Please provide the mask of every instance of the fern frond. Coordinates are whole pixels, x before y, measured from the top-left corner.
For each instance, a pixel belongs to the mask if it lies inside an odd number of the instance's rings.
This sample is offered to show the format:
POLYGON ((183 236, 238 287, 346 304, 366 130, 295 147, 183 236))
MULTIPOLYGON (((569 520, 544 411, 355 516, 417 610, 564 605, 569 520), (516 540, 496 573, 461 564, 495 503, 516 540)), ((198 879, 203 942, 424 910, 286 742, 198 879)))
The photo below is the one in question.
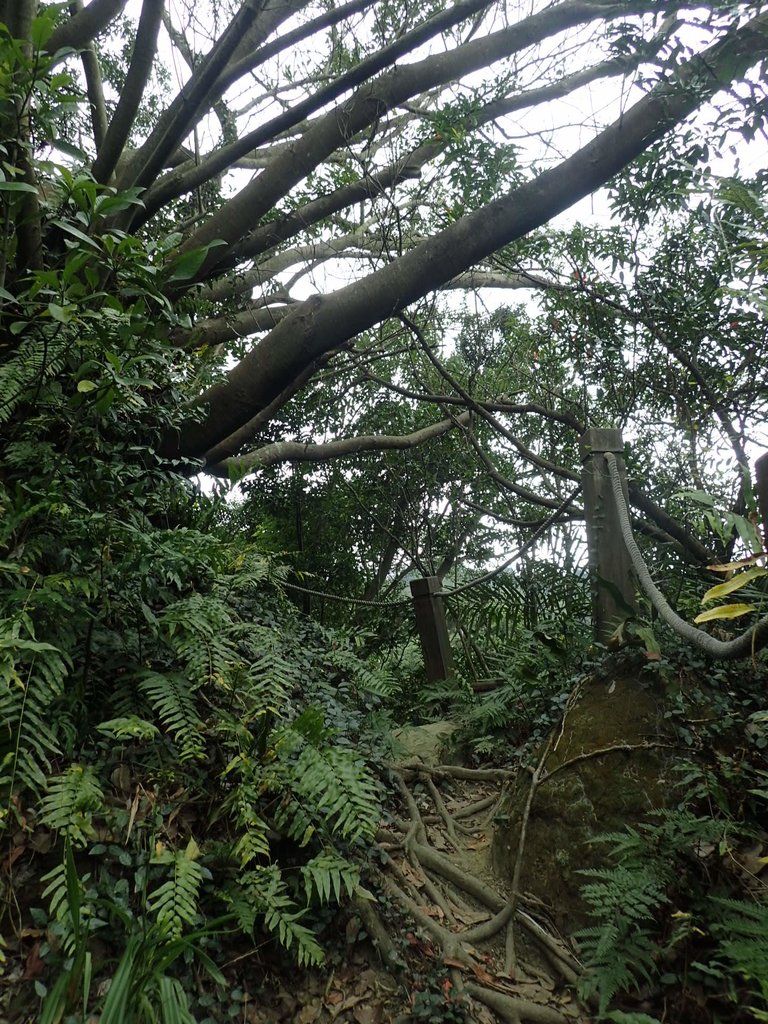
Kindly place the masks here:
POLYGON ((723 898, 712 898, 710 902, 723 916, 711 926, 712 933, 718 940, 718 954, 732 964, 735 971, 747 982, 756 983, 760 997, 768 1006, 768 906, 764 903, 748 903, 742 900, 723 898))
POLYGON ((147 908, 155 917, 161 933, 171 939, 180 938, 185 925, 192 925, 197 917, 199 892, 203 879, 211 877, 209 872, 198 863, 199 849, 194 839, 190 839, 186 849, 173 852, 159 846, 152 860, 152 864, 168 864, 171 869, 171 877, 147 898, 147 908))
POLYGON ((307 901, 310 902, 315 894, 321 904, 330 902, 332 894, 337 904, 341 902, 342 888, 351 898, 360 883, 360 868, 333 851, 326 851, 313 858, 301 867, 307 901))
POLYGON ((172 734, 179 749, 179 757, 181 761, 202 758, 204 754, 204 742, 201 730, 202 724, 197 714, 194 697, 194 689, 187 680, 178 674, 172 673, 165 675, 156 672, 146 671, 139 674, 139 688, 147 697, 153 709, 167 730, 172 734))
POLYGON ((40 818, 42 823, 60 832, 75 846, 84 845, 95 833, 92 822, 93 814, 104 807, 104 795, 96 777, 89 767, 73 764, 62 774, 51 779, 48 784, 48 793, 41 802, 40 818))
POLYGON ((47 773, 50 769, 50 757, 60 751, 55 729, 53 707, 62 694, 70 665, 69 658, 54 645, 20 637, 18 624, 6 620, 0 624, 0 752, 2 758, 0 785, 11 790, 19 786, 28 788, 37 793, 45 790, 47 773))
POLYGON ((7 422, 31 388, 39 386, 42 381, 55 375, 62 369, 69 341, 55 332, 27 332, 17 343, 12 357, 0 365, 0 423, 7 422))
POLYGON ((278 867, 273 865, 254 869, 243 874, 238 885, 226 894, 227 901, 236 915, 242 929, 250 935, 261 917, 267 929, 274 934, 285 949, 293 951, 300 966, 320 965, 324 960, 324 953, 311 930, 298 922, 305 912, 298 908, 288 893, 278 867))

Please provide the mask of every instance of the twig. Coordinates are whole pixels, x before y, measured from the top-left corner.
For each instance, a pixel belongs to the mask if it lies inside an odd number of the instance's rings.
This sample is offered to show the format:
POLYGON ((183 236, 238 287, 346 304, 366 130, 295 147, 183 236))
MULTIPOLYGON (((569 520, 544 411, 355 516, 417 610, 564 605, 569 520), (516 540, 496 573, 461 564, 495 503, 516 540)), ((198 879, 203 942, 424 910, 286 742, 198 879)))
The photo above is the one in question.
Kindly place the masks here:
POLYGON ((647 742, 639 744, 616 744, 586 752, 573 757, 556 766, 540 779, 540 783, 546 782, 561 771, 570 767, 577 763, 613 752, 628 752, 651 749, 678 749, 675 744, 656 742, 647 742))

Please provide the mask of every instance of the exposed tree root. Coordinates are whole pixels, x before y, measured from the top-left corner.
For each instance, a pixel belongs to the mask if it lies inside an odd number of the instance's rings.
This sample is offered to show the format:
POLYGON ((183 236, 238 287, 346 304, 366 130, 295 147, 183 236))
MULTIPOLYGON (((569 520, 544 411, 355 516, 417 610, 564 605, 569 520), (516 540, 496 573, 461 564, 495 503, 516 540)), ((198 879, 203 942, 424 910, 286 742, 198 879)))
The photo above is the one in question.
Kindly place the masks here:
MULTIPOLYGON (((499 793, 474 799, 450 810, 439 783, 461 781, 467 787, 489 782, 503 785, 519 773, 497 769, 466 769, 453 766, 430 767, 410 762, 390 769, 401 798, 404 817, 394 819, 377 835, 385 866, 381 878, 382 887, 428 938, 425 955, 439 957, 452 975, 453 986, 485 1005, 503 1021, 561 1024, 574 1020, 546 1004, 555 983, 575 984, 581 967, 562 941, 534 917, 543 905, 519 892, 528 821, 537 787, 545 779, 544 764, 553 744, 553 737, 546 745, 536 768, 531 771, 530 788, 523 813, 510 895, 505 897, 468 869, 468 859, 476 856, 478 837, 490 823, 498 805, 499 793), (523 978, 522 995, 511 990, 518 967, 514 933, 519 927, 533 940, 553 975, 540 987, 541 1001, 537 1001, 536 982, 523 978), (506 950, 503 964, 493 968, 493 956, 479 953, 475 945, 498 940, 506 950), (534 985, 534 998, 523 998, 534 985)), ((399 963, 394 945, 380 937, 384 926, 370 907, 360 913, 385 962, 399 963)), ((541 977, 540 969, 526 964, 528 975, 541 977)))
POLYGON ((492 1009, 505 1021, 515 1024, 519 1024, 523 1021, 528 1021, 534 1024, 567 1024, 568 1019, 562 1014, 547 1006, 533 1003, 528 1000, 521 999, 498 992, 473 983, 467 983, 465 989, 472 997, 477 999, 492 1009))
POLYGON ((409 773, 413 772, 424 775, 431 775, 438 778, 447 777, 475 782, 494 782, 507 780, 517 776, 517 770, 501 769, 475 769, 451 765, 430 766, 417 762, 411 762, 391 767, 403 773, 409 773))

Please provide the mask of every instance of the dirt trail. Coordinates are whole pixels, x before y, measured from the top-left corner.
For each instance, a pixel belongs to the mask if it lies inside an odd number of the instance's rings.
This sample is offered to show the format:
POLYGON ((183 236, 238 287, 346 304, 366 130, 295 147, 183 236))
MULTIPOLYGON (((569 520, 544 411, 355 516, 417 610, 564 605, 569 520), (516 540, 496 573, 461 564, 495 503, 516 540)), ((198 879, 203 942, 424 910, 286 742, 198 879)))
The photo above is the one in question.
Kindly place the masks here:
POLYGON ((301 985, 289 993, 284 981, 274 988, 274 999, 260 1002, 244 1019, 251 1024, 351 1022, 358 1024, 402 1024, 406 1021, 459 1022, 533 1024, 583 1024, 588 1020, 576 1002, 573 986, 580 968, 572 949, 556 932, 545 905, 523 893, 513 897, 511 888, 492 874, 489 854, 495 818, 503 792, 517 773, 498 769, 475 769, 408 760, 388 766, 396 801, 377 835, 376 901, 357 899, 346 925, 347 955, 332 968, 306 975, 301 985))

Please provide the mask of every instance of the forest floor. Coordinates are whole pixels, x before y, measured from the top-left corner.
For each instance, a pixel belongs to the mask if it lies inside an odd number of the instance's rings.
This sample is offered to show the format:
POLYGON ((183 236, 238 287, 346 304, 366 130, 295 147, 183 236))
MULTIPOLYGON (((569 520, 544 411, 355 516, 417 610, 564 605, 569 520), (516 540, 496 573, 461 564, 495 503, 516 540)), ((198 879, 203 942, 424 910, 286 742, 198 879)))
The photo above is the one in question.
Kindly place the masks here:
MULTIPOLYGON (((574 952, 554 927, 549 907, 526 893, 514 896, 520 877, 502 880, 491 869, 491 847, 502 800, 519 773, 515 769, 439 764, 440 742, 432 742, 432 751, 407 749, 387 767, 389 797, 364 879, 367 889, 329 919, 321 939, 328 955, 323 967, 300 970, 273 942, 256 949, 229 942, 216 959, 228 984, 225 988, 213 986, 205 975, 188 976, 195 1019, 262 1024, 493 1024, 504 1022, 544 1024, 587 1024, 574 992, 580 968, 574 952)), ((46 939, 46 929, 29 927, 5 945, 6 963, 0 987, 0 1024, 37 1021, 37 986, 46 973, 39 954, 46 939)), ((24 907, 40 901, 39 884, 18 890, 24 907)), ((94 976, 96 998, 103 995, 109 978, 94 976)), ((526 818, 516 856, 524 857, 526 818)), ((99 1014, 90 1014, 84 1024, 99 1024, 99 1014)))
MULTIPOLYGON (((555 928, 545 904, 523 894, 513 899, 514 879, 505 882, 493 873, 490 856, 495 817, 507 786, 516 774, 513 770, 430 764, 411 759, 389 766, 395 795, 391 810, 378 833, 372 859, 379 897, 376 901, 357 898, 347 917, 336 922, 338 942, 324 969, 274 976, 265 987, 263 974, 243 1004, 242 1020, 248 1024, 343 1024, 402 1024, 414 1022, 495 1024, 501 1022, 556 1024, 584 1024, 587 1020, 577 1002, 573 986, 580 969, 575 954, 555 928)), ((524 857, 524 835, 518 853, 524 857)))

